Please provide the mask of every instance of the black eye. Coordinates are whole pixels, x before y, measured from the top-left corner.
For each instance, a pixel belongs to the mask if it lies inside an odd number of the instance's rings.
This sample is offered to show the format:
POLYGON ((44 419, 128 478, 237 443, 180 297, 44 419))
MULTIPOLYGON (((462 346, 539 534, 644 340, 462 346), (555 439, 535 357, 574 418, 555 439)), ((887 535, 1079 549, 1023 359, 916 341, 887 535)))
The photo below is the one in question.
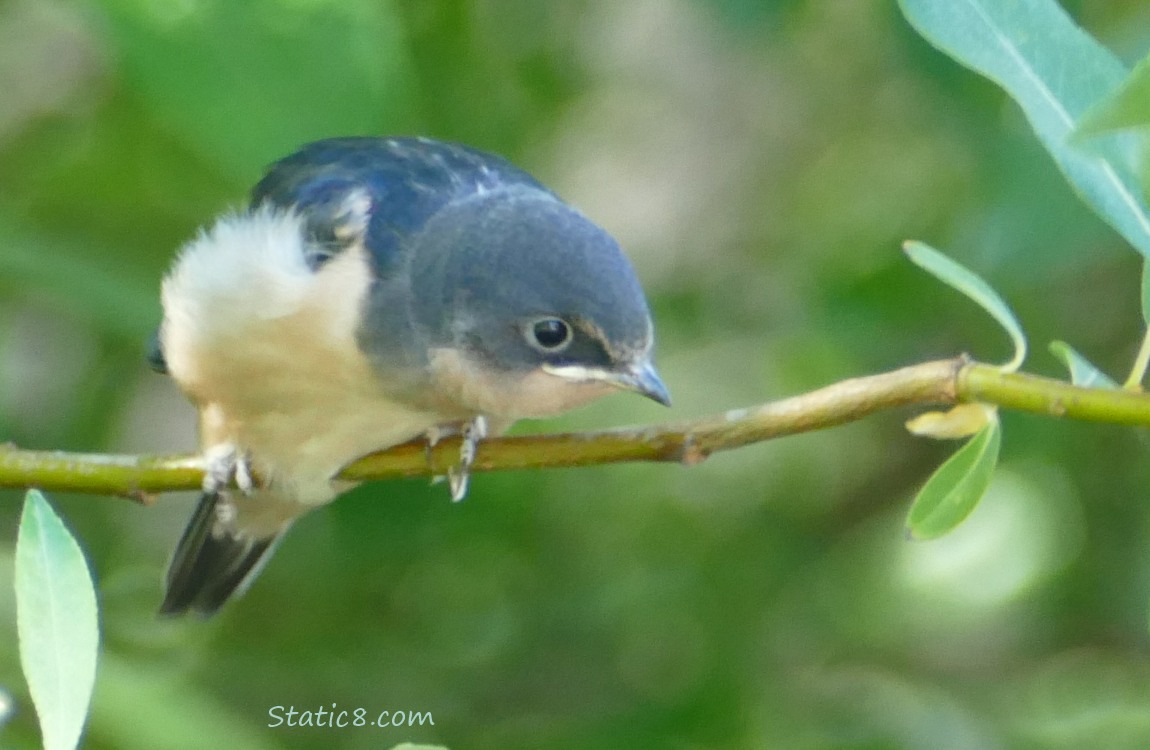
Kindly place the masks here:
POLYGON ((555 318, 543 318, 533 323, 529 331, 529 342, 533 344, 539 349, 546 352, 557 352, 571 342, 572 334, 570 326, 562 320, 555 318))

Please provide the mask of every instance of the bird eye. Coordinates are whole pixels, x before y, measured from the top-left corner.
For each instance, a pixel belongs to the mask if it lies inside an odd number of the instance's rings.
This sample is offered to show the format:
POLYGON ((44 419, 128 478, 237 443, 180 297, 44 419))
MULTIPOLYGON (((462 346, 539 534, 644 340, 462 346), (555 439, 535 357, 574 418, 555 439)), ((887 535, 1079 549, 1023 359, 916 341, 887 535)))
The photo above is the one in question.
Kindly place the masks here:
POLYGON ((529 330, 528 339, 535 347, 545 352, 557 352, 566 347, 571 342, 572 334, 570 326, 565 322, 557 318, 544 318, 534 322, 529 330))

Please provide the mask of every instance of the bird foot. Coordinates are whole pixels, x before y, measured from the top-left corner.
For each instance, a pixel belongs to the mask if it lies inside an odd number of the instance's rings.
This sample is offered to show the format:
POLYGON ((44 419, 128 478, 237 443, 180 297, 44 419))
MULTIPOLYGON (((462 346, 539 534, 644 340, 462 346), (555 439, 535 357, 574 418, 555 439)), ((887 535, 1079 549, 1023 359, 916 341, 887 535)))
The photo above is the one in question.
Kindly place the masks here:
POLYGON ((204 453, 205 471, 202 488, 205 493, 213 494, 229 488, 233 483, 245 495, 252 493, 255 487, 250 458, 247 454, 231 443, 222 443, 208 448, 204 453))
POLYGON ((462 438, 459 464, 452 466, 448 471, 448 480, 452 499, 455 503, 463 500, 467 493, 470 477, 470 471, 475 459, 479 442, 488 435, 488 423, 486 417, 480 415, 464 424, 461 431, 462 438))

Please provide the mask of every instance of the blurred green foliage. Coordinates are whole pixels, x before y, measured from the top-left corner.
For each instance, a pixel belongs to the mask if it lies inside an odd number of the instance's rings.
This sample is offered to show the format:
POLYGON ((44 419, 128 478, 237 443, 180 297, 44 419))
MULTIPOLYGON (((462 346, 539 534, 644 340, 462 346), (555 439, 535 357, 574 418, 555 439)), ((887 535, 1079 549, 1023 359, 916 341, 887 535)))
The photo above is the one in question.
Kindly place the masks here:
MULTIPOLYGON (((28 447, 150 452, 192 449, 194 415, 172 386, 142 366, 143 344, 159 317, 158 283, 176 248, 217 213, 239 205, 263 165, 305 140, 334 134, 419 132, 497 151, 526 167, 617 235, 634 260, 656 311, 660 365, 682 419, 778 397, 847 377, 967 350, 989 361, 1008 356, 999 330, 976 309, 913 269, 897 248, 906 237, 927 238, 988 279, 1015 308, 1036 348, 1029 369, 1061 373, 1040 344, 1061 338, 1113 376, 1126 370, 1141 336, 1138 256, 1076 200, 1014 106, 994 87, 928 47, 889 3, 720 0, 478 0, 8 1, 0 2, 0 437, 28 447)), ((632 466, 478 476, 464 504, 419 481, 368 485, 300 522, 252 591, 212 622, 156 620, 162 566, 190 509, 190 498, 170 497, 147 509, 109 498, 53 497, 96 569, 104 643, 85 748, 371 748, 412 740, 458 748, 742 747, 1053 748, 1150 746, 1150 510, 1143 501, 1150 474, 1141 433, 1003 414, 1008 439, 988 495, 959 530, 935 542, 907 543, 901 526, 911 496, 952 447, 909 437, 893 413, 839 429, 748 448, 695 467, 632 466), (267 728, 271 706, 331 707, 431 711, 436 725, 409 729, 267 728)), ((1130 65, 1150 48, 1150 10, 1145 3, 1079 1, 1066 8, 1130 65)), ((17 706, 0 735, 4 747, 35 747, 39 736, 16 656, 12 588, 0 585, 0 688, 17 706)), ((621 397, 533 429, 572 429, 663 419, 659 408, 621 397)), ((20 494, 0 497, 0 581, 11 581, 20 494)))

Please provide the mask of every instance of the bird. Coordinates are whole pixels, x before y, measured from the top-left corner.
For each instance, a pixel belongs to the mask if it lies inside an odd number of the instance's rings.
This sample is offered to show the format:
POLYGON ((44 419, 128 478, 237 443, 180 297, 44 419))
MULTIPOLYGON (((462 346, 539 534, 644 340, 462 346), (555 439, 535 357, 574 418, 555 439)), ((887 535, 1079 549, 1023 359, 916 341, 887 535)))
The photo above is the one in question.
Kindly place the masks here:
POLYGON ((670 406, 670 396, 653 363, 654 330, 648 304, 632 265, 611 235, 520 168, 499 156, 460 144, 420 137, 355 136, 312 142, 270 166, 251 192, 246 208, 224 213, 180 249, 161 286, 163 316, 146 357, 153 368, 170 376, 197 409, 204 478, 200 501, 175 548, 167 573, 160 614, 210 616, 249 587, 294 521, 354 486, 336 478, 342 468, 363 455, 423 437, 431 445, 445 435, 463 435, 460 460, 449 475, 453 499, 463 498, 477 443, 522 419, 552 417, 623 389, 670 406))

